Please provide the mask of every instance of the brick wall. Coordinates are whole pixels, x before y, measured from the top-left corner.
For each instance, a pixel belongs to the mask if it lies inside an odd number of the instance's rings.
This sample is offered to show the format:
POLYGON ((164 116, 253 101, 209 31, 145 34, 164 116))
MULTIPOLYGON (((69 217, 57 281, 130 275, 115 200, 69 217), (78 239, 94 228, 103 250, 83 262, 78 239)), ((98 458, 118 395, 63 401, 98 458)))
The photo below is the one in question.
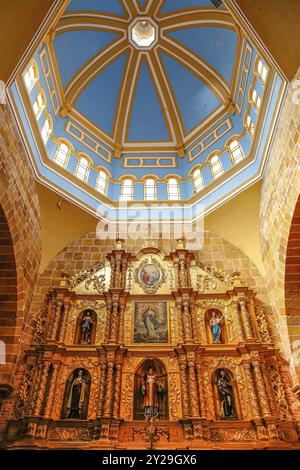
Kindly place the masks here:
MULTIPOLYGON (((7 349, 8 355, 7 365, 0 365, 0 383, 11 383, 15 389, 18 379, 15 368, 16 357, 19 356, 17 363, 21 360, 22 350, 28 343, 28 339, 24 333, 34 289, 37 280, 41 251, 41 235, 39 202, 34 179, 31 167, 14 120, 8 106, 0 105, 0 219, 2 226, 2 243, 0 243, 0 253, 1 263, 0 276, 4 279, 0 281, 1 289, 0 306, 1 318, 0 329, 1 333, 8 341, 7 349), (15 268, 13 268, 13 257, 15 262, 15 268), (14 286, 14 293, 10 290, 14 286)), ((0 434, 4 427, 6 417, 10 415, 11 403, 7 400, 0 410, 0 434)))
MULTIPOLYGON (((300 69, 298 75, 289 87, 286 100, 272 147, 268 164, 266 170, 262 189, 260 221, 261 229, 261 245, 262 255, 266 276, 266 284, 272 306, 277 318, 278 327, 286 357, 290 361, 290 326, 300 328, 300 316, 295 316, 291 319, 286 316, 285 293, 285 279, 287 250, 291 224, 300 191, 300 115, 299 90, 300 69)), ((295 373, 291 370, 295 381, 297 381, 295 373)))

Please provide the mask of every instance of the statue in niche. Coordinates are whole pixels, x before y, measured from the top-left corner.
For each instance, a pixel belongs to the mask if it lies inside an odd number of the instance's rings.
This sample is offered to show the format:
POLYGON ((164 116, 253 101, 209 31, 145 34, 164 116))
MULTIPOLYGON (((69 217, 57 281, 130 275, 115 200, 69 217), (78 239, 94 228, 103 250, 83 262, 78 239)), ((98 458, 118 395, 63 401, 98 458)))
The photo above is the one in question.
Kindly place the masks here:
POLYGON ((222 369, 218 371, 217 370, 216 383, 220 405, 220 419, 230 419, 237 418, 236 414, 235 409, 234 397, 233 388, 231 384, 231 378, 229 373, 226 370, 222 369))
POLYGON ((151 366, 144 376, 144 381, 142 387, 142 394, 144 398, 144 402, 143 404, 144 408, 144 412, 146 416, 154 416, 159 414, 159 404, 161 401, 161 396, 160 396, 163 392, 163 386, 159 379, 162 377, 158 377, 154 371, 151 366))
POLYGON ((69 379, 66 387, 64 404, 62 416, 64 418, 82 419, 86 419, 88 402, 90 383, 90 377, 89 373, 85 370, 81 369, 76 369, 69 379))
POLYGON ((89 345, 93 344, 95 340, 96 328, 97 318, 96 313, 92 310, 84 310, 79 316, 77 322, 76 332, 75 339, 75 344, 89 345))
POLYGON ((143 420, 146 418, 159 417, 163 419, 168 419, 168 399, 167 376, 166 369, 160 361, 153 359, 148 359, 141 364, 135 375, 135 389, 134 412, 134 419, 143 420))
POLYGON ((218 310, 212 309, 213 310, 209 310, 206 314, 206 322, 209 332, 208 336, 210 337, 210 342, 213 344, 223 344, 226 342, 225 339, 226 334, 225 333, 225 326, 223 317, 222 313, 218 310))

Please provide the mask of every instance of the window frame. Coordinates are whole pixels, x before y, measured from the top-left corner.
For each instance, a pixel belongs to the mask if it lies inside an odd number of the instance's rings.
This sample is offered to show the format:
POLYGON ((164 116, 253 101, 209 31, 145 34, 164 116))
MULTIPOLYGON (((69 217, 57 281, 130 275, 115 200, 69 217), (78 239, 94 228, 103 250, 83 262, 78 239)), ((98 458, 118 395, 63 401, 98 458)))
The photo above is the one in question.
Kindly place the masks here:
POLYGON ((224 169, 219 155, 217 154, 215 154, 211 156, 209 162, 211 170, 212 175, 214 180, 215 180, 221 177, 224 173, 224 169), (214 168, 218 166, 219 168, 219 170, 218 171, 214 171, 214 168), (212 161, 215 159, 217 159, 216 163, 212 161))
POLYGON ((157 184, 155 178, 151 177, 148 177, 144 182, 144 200, 147 201, 153 201, 157 200, 157 184), (147 189, 150 189, 148 188, 153 188, 153 197, 149 197, 147 194, 147 189), (150 181, 153 181, 153 185, 151 186, 150 187, 147 183, 150 181))
POLYGON ((95 188, 100 194, 107 195, 108 190, 109 178, 107 172, 102 169, 98 169, 97 174, 96 184, 95 188), (104 186, 99 185, 99 180, 105 181, 104 182, 104 186), (102 172, 104 176, 105 174, 105 178, 104 179, 101 175, 102 172))
POLYGON ((53 160, 56 164, 62 168, 66 168, 68 164, 69 158, 71 151, 70 147, 67 143, 63 142, 59 142, 57 146, 57 147, 53 160), (61 151, 63 153, 65 152, 61 150, 61 147, 64 145, 67 149, 67 150, 65 154, 65 158, 63 162, 62 159, 60 162, 58 159, 58 155, 61 151))
POLYGON ((167 183, 167 188, 168 200, 172 201, 176 201, 181 200, 180 183, 178 179, 174 177, 169 177, 167 183), (176 192, 172 192, 170 189, 172 188, 170 187, 176 187, 176 192), (169 182, 173 181, 176 182, 171 184, 171 183, 169 182), (171 197, 174 196, 176 197, 171 197))
POLYGON ((89 177, 90 171, 90 163, 88 157, 82 155, 78 157, 78 161, 76 166, 75 175, 78 179, 84 182, 87 182, 89 177), (85 173, 83 177, 79 176, 79 168, 84 168, 84 169, 85 173), (81 164, 82 160, 84 160, 87 162, 87 166, 85 167, 82 166, 81 164))

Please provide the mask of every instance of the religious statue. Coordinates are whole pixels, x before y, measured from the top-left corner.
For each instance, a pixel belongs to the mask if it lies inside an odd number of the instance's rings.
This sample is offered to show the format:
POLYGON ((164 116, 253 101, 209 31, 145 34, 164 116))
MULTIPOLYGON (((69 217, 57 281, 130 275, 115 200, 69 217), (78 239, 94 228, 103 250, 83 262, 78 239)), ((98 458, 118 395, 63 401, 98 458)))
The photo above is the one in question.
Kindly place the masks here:
POLYGON ((143 402, 144 410, 146 416, 156 416, 159 412, 159 407, 160 399, 159 395, 163 393, 163 387, 160 381, 159 382, 159 377, 155 374, 154 370, 150 367, 147 373, 145 373, 144 380, 142 387, 142 394, 144 398, 143 402))
POLYGON ((66 407, 65 418, 72 418, 83 419, 84 407, 87 389, 87 380, 84 374, 83 370, 79 370, 73 380, 68 394, 66 407))
POLYGON ((91 311, 87 311, 84 315, 81 321, 80 326, 80 344, 90 344, 91 342, 91 336, 93 328, 94 322, 91 311))
POLYGON ((221 321, 222 323, 222 318, 218 312, 217 311, 213 311, 209 320, 209 326, 211 331, 212 339, 212 343, 214 344, 218 344, 222 343, 222 337, 221 339, 222 332, 221 321))
POLYGON ((234 402, 232 385, 230 384, 228 375, 225 370, 221 370, 220 373, 219 378, 217 381, 217 386, 219 395, 219 399, 221 404, 221 418, 225 419, 232 418, 236 418, 234 407, 234 402))

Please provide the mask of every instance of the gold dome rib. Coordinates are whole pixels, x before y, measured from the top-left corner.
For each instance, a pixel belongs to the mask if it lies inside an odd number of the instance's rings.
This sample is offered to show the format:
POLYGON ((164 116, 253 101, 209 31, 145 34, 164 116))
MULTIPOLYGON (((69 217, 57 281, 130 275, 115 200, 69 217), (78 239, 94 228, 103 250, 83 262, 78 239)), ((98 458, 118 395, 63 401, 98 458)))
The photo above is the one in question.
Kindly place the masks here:
POLYGON ((170 134, 176 143, 180 156, 183 156, 183 129, 180 115, 176 101, 169 84, 163 64, 162 64, 158 54, 153 50, 149 52, 148 57, 150 67, 149 67, 153 82, 155 85, 157 90, 161 105, 170 134))
POLYGON ((214 26, 231 29, 235 29, 235 25, 232 17, 229 12, 225 10, 207 7, 208 8, 201 7, 197 8, 193 8, 169 13, 158 18, 161 30, 169 30, 185 28, 190 24, 201 27, 214 26))
POLYGON ((115 154, 118 157, 123 146, 124 142, 124 135, 126 135, 129 127, 131 111, 137 82, 139 77, 139 60, 138 62, 139 52, 136 50, 132 49, 128 58, 124 72, 117 105, 113 133, 116 147, 115 154))
POLYGON ((121 56, 129 46, 126 38, 121 39, 117 39, 113 41, 103 49, 100 51, 78 71, 69 84, 66 90, 66 100, 71 107, 75 103, 81 94, 90 83, 107 67, 121 56))
POLYGON ((114 32, 118 32, 122 33, 126 31, 127 27, 127 21, 108 14, 103 13, 87 12, 77 11, 79 12, 73 12, 67 13, 62 17, 57 26, 56 31, 57 34, 61 34, 68 31, 85 29, 94 30, 114 32))
POLYGON ((170 56, 186 68, 203 82, 212 91, 222 104, 226 104, 230 97, 230 88, 223 78, 212 66, 199 56, 194 53, 178 42, 168 37, 160 39, 159 47, 170 56))
POLYGON ((159 11, 160 10, 163 3, 163 0, 152 0, 149 5, 147 11, 147 15, 151 17, 154 17, 159 11))
POLYGON ((138 13, 133 1, 132 0, 126 1, 128 0, 120 0, 120 2, 125 12, 127 12, 128 17, 131 19, 136 16, 137 16, 138 13))

